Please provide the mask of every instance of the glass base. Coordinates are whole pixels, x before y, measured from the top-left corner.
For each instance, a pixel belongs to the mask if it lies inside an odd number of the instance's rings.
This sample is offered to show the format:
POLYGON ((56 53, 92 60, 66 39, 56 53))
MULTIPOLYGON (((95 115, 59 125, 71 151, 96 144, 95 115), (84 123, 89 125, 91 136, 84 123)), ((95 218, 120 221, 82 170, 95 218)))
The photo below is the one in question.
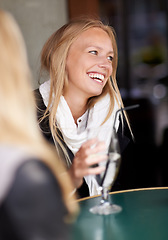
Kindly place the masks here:
POLYGON ((119 206, 115 204, 110 204, 109 202, 105 202, 105 203, 95 206, 91 208, 90 207, 90 212, 94 214, 105 215, 113 214, 118 213, 122 211, 122 207, 119 206))

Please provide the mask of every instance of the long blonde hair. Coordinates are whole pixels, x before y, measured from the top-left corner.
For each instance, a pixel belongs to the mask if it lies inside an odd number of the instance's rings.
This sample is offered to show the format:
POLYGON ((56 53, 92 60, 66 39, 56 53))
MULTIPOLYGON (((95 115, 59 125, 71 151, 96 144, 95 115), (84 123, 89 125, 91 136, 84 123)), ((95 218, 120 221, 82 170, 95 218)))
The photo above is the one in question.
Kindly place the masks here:
POLYGON ((32 79, 28 63, 25 44, 19 28, 15 20, 10 13, 0 10, 0 83, 0 143, 11 144, 24 149, 29 154, 37 157, 48 165, 59 182, 65 204, 70 213, 72 213, 77 210, 77 205, 70 200, 74 200, 74 198, 70 199, 70 194, 73 190, 73 186, 70 178, 61 162, 58 158, 56 152, 44 139, 39 129, 37 122, 35 102, 31 85, 31 79, 32 79), (62 172, 65 175, 62 177, 62 172))
MULTIPOLYGON (((40 121, 44 120, 45 118, 49 116, 49 122, 52 135, 56 144, 58 142, 61 146, 64 152, 67 156, 66 152, 59 139, 56 123, 56 113, 60 98, 63 94, 68 84, 68 80, 66 72, 66 61, 70 47, 80 34, 85 31, 91 28, 100 28, 106 32, 110 38, 112 43, 114 53, 114 57, 112 62, 112 66, 113 70, 112 74, 108 80, 101 94, 101 95, 93 97, 88 100, 88 108, 93 107, 95 103, 101 99, 105 94, 109 93, 111 101, 110 102, 109 112, 108 113, 104 120, 104 122, 109 118, 113 110, 115 99, 119 107, 124 107, 120 93, 118 88, 116 79, 116 75, 118 60, 118 53, 116 39, 116 35, 114 30, 111 26, 103 24, 101 20, 82 17, 83 18, 75 19, 73 20, 63 26, 49 37, 49 38, 44 45, 41 54, 41 72, 48 72, 51 80, 49 99, 48 105, 43 117, 42 117, 40 121)), ((127 121, 129 126, 128 118, 125 113, 124 113, 127 121)))

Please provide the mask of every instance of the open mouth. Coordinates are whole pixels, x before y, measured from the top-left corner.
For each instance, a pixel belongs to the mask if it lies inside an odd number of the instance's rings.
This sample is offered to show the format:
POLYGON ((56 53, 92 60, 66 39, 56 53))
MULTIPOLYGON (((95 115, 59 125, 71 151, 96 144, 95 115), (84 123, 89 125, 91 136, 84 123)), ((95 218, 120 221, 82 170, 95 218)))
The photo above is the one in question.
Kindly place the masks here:
POLYGON ((103 83, 104 79, 104 75, 99 73, 89 73, 88 76, 96 81, 100 83, 103 83))

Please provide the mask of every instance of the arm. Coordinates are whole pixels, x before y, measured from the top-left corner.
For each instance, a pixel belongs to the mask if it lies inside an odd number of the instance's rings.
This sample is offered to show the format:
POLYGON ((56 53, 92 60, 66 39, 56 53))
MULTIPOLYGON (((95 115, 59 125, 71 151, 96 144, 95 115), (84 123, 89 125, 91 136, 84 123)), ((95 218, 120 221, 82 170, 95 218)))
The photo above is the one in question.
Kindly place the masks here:
POLYGON ((68 235, 68 227, 65 223, 63 219, 66 214, 66 210, 62 200, 60 189, 58 184, 56 180, 47 167, 41 162, 36 160, 32 160, 25 163, 19 168, 14 182, 5 202, 6 211, 8 212, 8 216, 18 237, 23 240, 40 239, 56 239, 60 240, 62 239, 66 240, 68 235))

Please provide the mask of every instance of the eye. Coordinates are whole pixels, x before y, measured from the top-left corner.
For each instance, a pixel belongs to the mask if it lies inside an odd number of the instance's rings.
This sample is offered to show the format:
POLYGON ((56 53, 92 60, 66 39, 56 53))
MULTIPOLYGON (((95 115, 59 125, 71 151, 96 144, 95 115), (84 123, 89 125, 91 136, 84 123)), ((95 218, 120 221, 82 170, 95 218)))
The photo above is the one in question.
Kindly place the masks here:
POLYGON ((99 52, 95 50, 91 50, 91 51, 88 52, 92 54, 94 55, 97 55, 98 53, 99 52))
POLYGON ((107 59, 112 62, 113 58, 112 56, 108 56, 107 59))

